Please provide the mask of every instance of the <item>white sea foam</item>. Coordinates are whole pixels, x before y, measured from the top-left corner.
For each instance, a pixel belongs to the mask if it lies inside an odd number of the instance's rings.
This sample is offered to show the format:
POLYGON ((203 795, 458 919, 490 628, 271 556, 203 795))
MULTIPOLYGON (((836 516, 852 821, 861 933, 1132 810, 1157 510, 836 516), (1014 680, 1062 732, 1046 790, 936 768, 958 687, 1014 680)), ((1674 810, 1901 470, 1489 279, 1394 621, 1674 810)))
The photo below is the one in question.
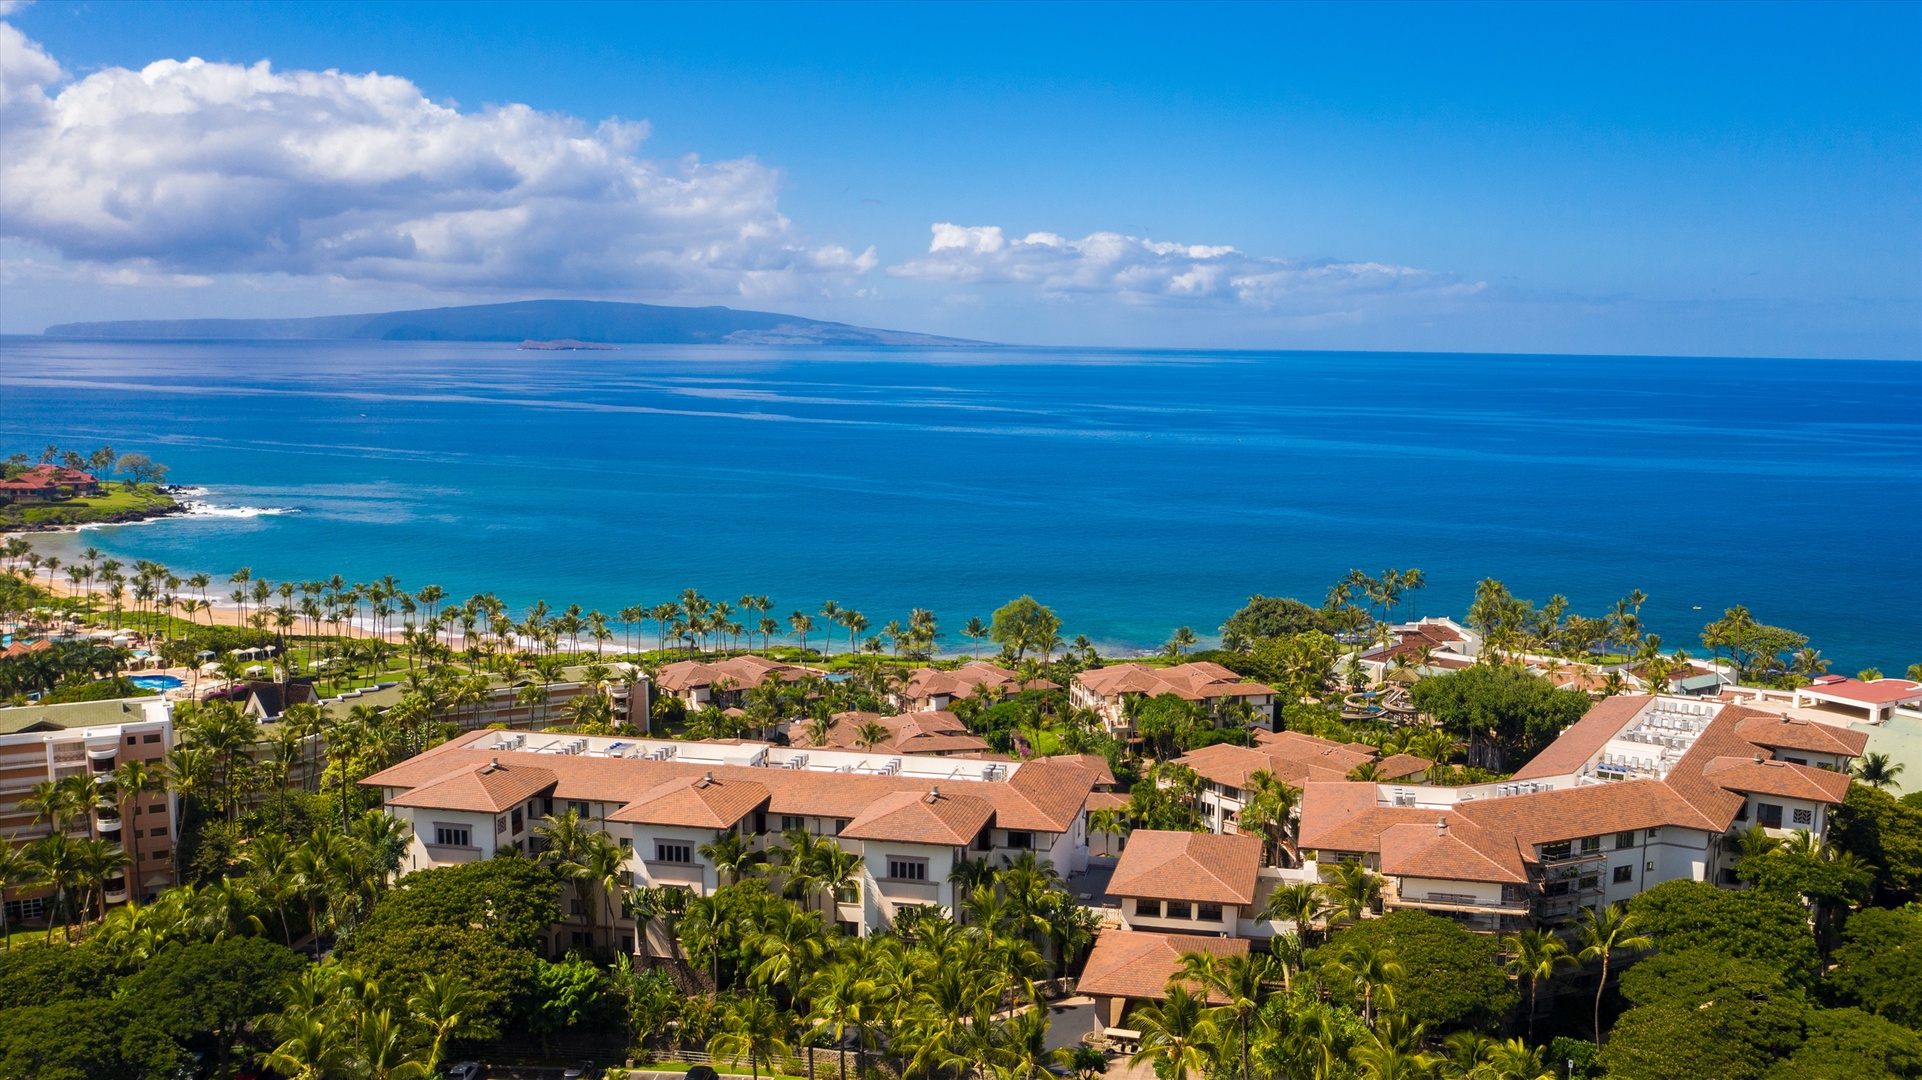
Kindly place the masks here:
POLYGON ((220 506, 209 503, 189 500, 181 503, 186 516, 233 518, 252 518, 262 516, 272 516, 298 513, 298 508, 287 507, 220 506))

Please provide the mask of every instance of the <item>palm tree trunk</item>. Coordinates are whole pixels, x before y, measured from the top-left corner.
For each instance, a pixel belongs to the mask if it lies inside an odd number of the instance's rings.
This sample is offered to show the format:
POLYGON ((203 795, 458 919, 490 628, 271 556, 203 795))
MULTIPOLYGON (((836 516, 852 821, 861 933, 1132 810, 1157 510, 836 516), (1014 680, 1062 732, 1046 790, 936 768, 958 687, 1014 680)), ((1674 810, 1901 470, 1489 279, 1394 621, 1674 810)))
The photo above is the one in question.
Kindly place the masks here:
POLYGON ((1598 1047, 1603 1044, 1603 1036, 1599 1020, 1603 995, 1605 990, 1609 961, 1606 948, 1604 948, 1594 1008, 1594 1028, 1595 1040, 1598 1047))

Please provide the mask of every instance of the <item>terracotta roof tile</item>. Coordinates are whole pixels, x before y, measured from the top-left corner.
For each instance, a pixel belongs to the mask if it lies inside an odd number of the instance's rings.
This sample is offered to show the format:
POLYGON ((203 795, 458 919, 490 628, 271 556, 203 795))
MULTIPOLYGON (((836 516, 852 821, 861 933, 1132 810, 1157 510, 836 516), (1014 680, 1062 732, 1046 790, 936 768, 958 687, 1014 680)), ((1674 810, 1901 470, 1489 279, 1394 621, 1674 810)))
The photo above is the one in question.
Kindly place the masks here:
POLYGON ((1850 782, 1849 776, 1839 772, 1772 760, 1756 760, 1752 757, 1716 757, 1703 768, 1705 776, 1721 786, 1739 791, 1838 804, 1845 800, 1850 782))
POLYGON ((1579 720, 1561 733, 1557 739, 1512 775, 1515 780, 1525 780, 1570 774, 1578 771, 1613 738, 1623 730, 1654 698, 1648 695, 1617 695, 1598 702, 1579 720))
POLYGON ((1251 905, 1255 895, 1263 842, 1254 836, 1151 830, 1136 830, 1130 833, 1107 890, 1111 895, 1251 905))
POLYGON ((415 787, 387 801, 391 805, 499 813, 555 786, 557 778, 553 771, 535 766, 484 761, 468 764, 419 787, 415 787))
POLYGON ((1165 1000, 1167 983, 1183 966, 1182 956, 1189 952, 1203 952, 1219 956, 1246 955, 1251 944, 1248 939, 1194 936, 1107 929, 1099 934, 1076 987, 1079 993, 1144 1000, 1165 1000))
POLYGON ((1385 874, 1468 881, 1522 883, 1528 880, 1524 860, 1514 837, 1493 834, 1459 815, 1445 812, 1435 814, 1436 824, 1402 823, 1389 826, 1380 837, 1381 868, 1385 874))
POLYGON ((1081 672, 1075 680, 1097 697, 1110 698, 1126 693, 1140 693, 1155 697, 1168 692, 1193 702, 1224 697, 1273 695, 1276 691, 1262 684, 1246 681, 1224 666, 1206 661, 1188 663, 1166 668, 1153 668, 1137 664, 1123 664, 1081 672))
POLYGON ((752 689, 770 678, 791 682, 800 680, 806 673, 802 668, 746 654, 711 663, 691 660, 671 663, 662 668, 656 679, 656 685, 665 691, 674 692, 709 686, 722 679, 727 679, 735 690, 752 689))
POLYGON ((1736 726, 1737 735, 1758 746, 1851 756, 1862 756, 1869 734, 1837 726, 1796 718, 1759 714, 1745 717, 1736 726))
POLYGON ((853 819, 839 834, 853 839, 961 846, 968 846, 994 816, 994 807, 983 798, 942 792, 934 788, 920 792, 900 791, 878 799, 853 819))
POLYGON ((698 777, 677 777, 645 792, 607 817, 607 821, 728 829, 769 800, 769 790, 755 781, 714 778, 711 773, 698 777))

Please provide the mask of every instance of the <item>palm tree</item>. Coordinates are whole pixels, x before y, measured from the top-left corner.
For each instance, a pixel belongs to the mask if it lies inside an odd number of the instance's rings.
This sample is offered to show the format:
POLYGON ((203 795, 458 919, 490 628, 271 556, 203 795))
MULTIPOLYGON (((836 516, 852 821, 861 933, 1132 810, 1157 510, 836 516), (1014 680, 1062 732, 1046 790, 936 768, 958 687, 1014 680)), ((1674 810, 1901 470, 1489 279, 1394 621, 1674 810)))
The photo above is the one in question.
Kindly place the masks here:
POLYGON ((1597 987, 1594 1010, 1596 1044, 1601 1045, 1605 1040, 1599 1021, 1603 993, 1605 989, 1611 957, 1616 951, 1637 952, 1653 947, 1653 939, 1638 932, 1639 924, 1636 916, 1625 912, 1620 904, 1611 904, 1601 910, 1585 909, 1577 925, 1580 946, 1579 961, 1600 960, 1601 969, 1597 987))
POLYGON ((1348 942, 1340 945, 1333 970, 1349 979, 1363 1002, 1363 1022, 1373 1027, 1377 999, 1388 994, 1390 985, 1402 977, 1403 968, 1390 951, 1365 942, 1348 942))
POLYGON ((272 1029, 281 1041, 263 1059, 267 1067, 294 1080, 321 1080, 344 1073, 349 1053, 337 1030, 337 1022, 325 1017, 316 1010, 275 1018, 272 1029))
POLYGON ((719 835, 713 842, 699 847, 696 854, 714 866, 724 885, 736 884, 743 874, 752 872, 753 868, 763 861, 765 855, 753 851, 749 842, 741 833, 730 831, 719 835))
POLYGON ((1855 775, 1861 781, 1879 789, 1884 788, 1895 782, 1896 777, 1905 771, 1905 765, 1901 763, 1892 763, 1888 753, 1872 752, 1865 754, 1857 765, 1855 775))
POLYGON ((876 986, 864 977, 859 965, 844 960, 817 972, 808 982, 808 998, 812 1004, 810 1036, 830 1035, 839 1055, 841 1080, 846 1080, 847 1070, 846 1053, 841 1049, 849 1032, 854 1033, 858 1047, 864 1040, 864 1034, 880 996, 876 986))
POLYGON ((1381 898, 1382 878, 1358 862, 1338 862, 1328 870, 1328 881, 1320 887, 1330 906, 1347 922, 1356 922, 1381 898))
POLYGON ((860 724, 855 730, 854 746, 859 749, 869 750, 887 740, 892 734, 889 728, 875 720, 868 720, 860 724))
POLYGON ((1553 935, 1540 929, 1530 928, 1501 938, 1502 948, 1512 956, 1503 967, 1510 973, 1528 980, 1530 987, 1530 1006, 1528 1038, 1532 1044, 1540 984, 1551 979, 1559 968, 1575 966, 1575 961, 1561 941, 1553 935))
POLYGON ((7 891, 34 880, 33 868, 24 851, 9 842, 0 842, 0 940, 4 940, 6 949, 11 949, 11 932, 6 918, 5 905, 7 891))
MULTIPOLYGON (((48 915, 47 942, 51 944, 55 918, 66 904, 68 896, 80 873, 79 856, 75 842, 61 831, 32 842, 25 850, 25 860, 30 868, 31 880, 35 884, 52 888, 54 892, 53 903, 48 915)), ((66 924, 67 935, 71 937, 71 922, 66 924)))
POLYGON ((435 1073, 444 1059, 447 1044, 453 1040, 478 1034, 482 1028, 486 1002, 459 974, 439 973, 426 976, 419 992, 408 999, 408 1005, 414 1017, 427 1028, 431 1036, 424 1064, 430 1075, 435 1073))
POLYGON ((1263 918, 1277 919, 1293 923, 1305 942, 1310 940, 1315 930, 1315 923, 1328 909, 1323 887, 1312 883, 1301 882, 1281 885, 1276 888, 1263 912, 1263 918))
POLYGON ((827 640, 824 644, 823 654, 824 658, 832 658, 831 639, 833 626, 842 621, 844 611, 836 601, 830 600, 824 602, 820 612, 826 623, 824 631, 827 640))
POLYGON ((784 1057, 790 1054, 787 1018, 765 994, 758 994, 751 997, 736 1000, 728 1009, 722 1024, 722 1032, 711 1039, 708 1045, 709 1056, 736 1064, 744 1057, 750 1062, 751 1076, 758 1080, 760 1063, 766 1062, 772 1071, 776 1055, 784 1057))
POLYGON ((1149 1062, 1155 1066, 1156 1075, 1174 1080, 1187 1080, 1190 1074, 1205 1075, 1213 1051, 1219 1040, 1219 1030, 1203 999, 1194 996, 1177 980, 1171 980, 1161 1005, 1139 1005, 1130 1015, 1131 1025, 1142 1033, 1140 1048, 1128 1061, 1131 1066, 1149 1062))
POLYGON ((962 630, 963 635, 969 638, 974 644, 974 659, 979 661, 980 641, 990 635, 990 628, 978 617, 971 617, 962 630))
POLYGON ((1211 1003, 1218 994, 1222 1003, 1216 1007, 1217 1014, 1233 1018, 1239 1030, 1242 1080, 1250 1080, 1250 1023, 1259 1012, 1266 997, 1266 987, 1274 980, 1276 964, 1270 957, 1248 953, 1224 956, 1209 953, 1191 952, 1183 955, 1179 977, 1196 982, 1211 1003))

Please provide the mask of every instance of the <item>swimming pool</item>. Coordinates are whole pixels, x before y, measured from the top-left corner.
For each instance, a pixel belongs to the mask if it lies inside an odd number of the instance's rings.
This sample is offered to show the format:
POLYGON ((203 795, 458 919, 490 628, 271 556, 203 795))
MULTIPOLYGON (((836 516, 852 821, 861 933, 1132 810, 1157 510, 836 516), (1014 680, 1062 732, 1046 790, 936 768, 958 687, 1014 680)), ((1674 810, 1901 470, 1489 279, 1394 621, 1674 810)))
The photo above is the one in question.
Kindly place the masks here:
POLYGON ((136 686, 149 690, 164 691, 178 688, 185 684, 180 678, 169 675, 143 675, 130 677, 130 681, 136 686))

